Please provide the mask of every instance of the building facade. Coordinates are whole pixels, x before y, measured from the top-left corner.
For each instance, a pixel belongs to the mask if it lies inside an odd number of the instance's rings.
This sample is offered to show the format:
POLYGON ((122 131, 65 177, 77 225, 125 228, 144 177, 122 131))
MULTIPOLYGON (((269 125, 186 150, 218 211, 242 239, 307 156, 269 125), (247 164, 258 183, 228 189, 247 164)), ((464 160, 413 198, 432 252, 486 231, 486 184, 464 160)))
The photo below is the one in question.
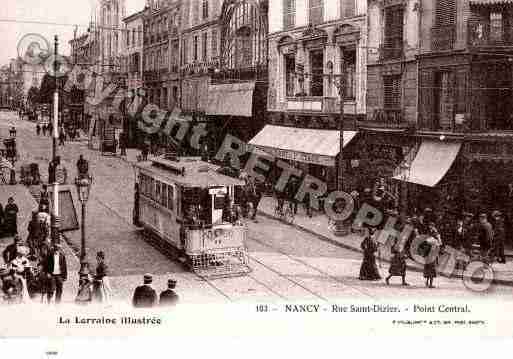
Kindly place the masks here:
POLYGON ((344 126, 348 131, 344 132, 344 146, 353 139, 357 122, 365 118, 366 113, 367 65, 367 0, 312 0, 306 1, 284 0, 269 2, 269 25, 268 48, 269 87, 267 101, 269 123, 250 143, 280 158, 288 160, 307 173, 325 181, 330 189, 336 188, 336 166, 340 144, 339 131, 340 125, 341 93, 344 93, 344 126))
POLYGON ((142 11, 132 14, 123 19, 124 25, 123 47, 122 54, 122 71, 125 75, 127 88, 130 99, 127 99, 126 106, 127 111, 124 120, 123 131, 126 135, 127 145, 132 146, 136 144, 137 140, 137 125, 136 116, 140 108, 143 103, 142 99, 145 94, 142 92, 143 86, 143 55, 144 13, 144 9, 142 11))
POLYGON ((183 112, 202 122, 206 122, 206 112, 208 100, 208 87, 214 70, 219 67, 220 35, 219 17, 221 13, 222 0, 182 0, 181 16, 182 20, 181 25, 180 71, 181 79, 181 108, 183 112))
POLYGON ((221 10, 218 21, 220 46, 217 67, 215 65, 208 88, 208 99, 206 111, 209 123, 216 138, 213 148, 218 148, 226 135, 230 134, 245 142, 253 138, 264 126, 267 121, 267 110, 268 70, 267 64, 268 50, 267 46, 268 24, 268 1, 244 0, 224 1, 221 10))

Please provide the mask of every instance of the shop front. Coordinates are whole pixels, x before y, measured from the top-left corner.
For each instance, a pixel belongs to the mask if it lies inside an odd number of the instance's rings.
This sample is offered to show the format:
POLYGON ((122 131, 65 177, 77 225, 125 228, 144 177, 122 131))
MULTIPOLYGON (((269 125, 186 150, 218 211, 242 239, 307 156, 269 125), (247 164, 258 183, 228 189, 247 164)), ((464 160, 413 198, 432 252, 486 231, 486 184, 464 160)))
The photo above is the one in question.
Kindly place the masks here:
POLYGON ((393 179, 403 184, 401 192, 401 204, 407 215, 412 215, 429 208, 439 215, 446 216, 457 216, 463 212, 462 191, 462 169, 463 159, 461 155, 462 141, 455 140, 449 141, 442 141, 435 139, 420 139, 414 158, 410 161, 405 161, 396 169, 396 173, 393 179))
MULTIPOLYGON (((277 159, 285 160, 295 167, 301 170, 305 174, 310 175, 325 182, 328 187, 328 191, 332 191, 336 189, 336 169, 337 157, 340 151, 340 132, 332 130, 321 130, 269 125, 266 125, 249 143, 250 147, 255 147, 267 153, 277 159)), ((344 131, 344 148, 352 141, 357 134, 357 131, 344 131)), ((275 177, 280 173, 274 173, 275 177)))

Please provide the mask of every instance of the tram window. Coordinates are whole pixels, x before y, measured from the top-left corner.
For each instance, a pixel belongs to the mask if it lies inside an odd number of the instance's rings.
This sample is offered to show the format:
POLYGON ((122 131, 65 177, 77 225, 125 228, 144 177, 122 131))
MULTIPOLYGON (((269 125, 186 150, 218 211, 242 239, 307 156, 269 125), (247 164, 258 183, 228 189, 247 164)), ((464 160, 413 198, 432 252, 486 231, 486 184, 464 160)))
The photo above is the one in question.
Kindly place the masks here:
POLYGON ((161 183, 158 181, 156 181, 156 190, 154 199, 156 202, 161 203, 161 183))
POLYGON ((151 177, 149 182, 150 186, 149 197, 153 199, 155 198, 155 180, 152 178, 151 177))
POLYGON ((161 198, 160 203, 167 208, 167 188, 168 186, 166 184, 162 184, 161 191, 161 198))
POLYGON ((173 210, 174 208, 174 187, 172 186, 168 186, 168 202, 167 207, 169 210, 173 210))

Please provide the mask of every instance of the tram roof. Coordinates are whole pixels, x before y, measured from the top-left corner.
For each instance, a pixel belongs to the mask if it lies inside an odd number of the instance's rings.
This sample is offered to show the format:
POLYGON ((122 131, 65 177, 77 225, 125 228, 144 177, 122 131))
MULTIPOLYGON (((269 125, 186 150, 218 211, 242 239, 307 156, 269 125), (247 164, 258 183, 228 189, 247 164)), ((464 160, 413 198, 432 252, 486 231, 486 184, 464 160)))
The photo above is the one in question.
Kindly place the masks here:
POLYGON ((159 158, 148 161, 136 163, 135 167, 148 171, 165 180, 171 183, 176 183, 188 187, 195 187, 206 188, 218 186, 241 186, 245 184, 244 181, 216 172, 220 167, 210 163, 199 160, 186 161, 172 161, 159 158), (182 175, 179 170, 184 167, 184 174, 182 175))

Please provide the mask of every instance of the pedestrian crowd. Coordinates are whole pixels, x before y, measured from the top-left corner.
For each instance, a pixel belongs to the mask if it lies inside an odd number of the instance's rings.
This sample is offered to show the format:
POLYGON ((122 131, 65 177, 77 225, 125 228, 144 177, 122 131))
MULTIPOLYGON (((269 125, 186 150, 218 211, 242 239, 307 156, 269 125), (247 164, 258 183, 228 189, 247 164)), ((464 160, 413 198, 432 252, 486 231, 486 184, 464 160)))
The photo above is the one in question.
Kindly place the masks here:
MULTIPOLYGON (((58 130, 58 142, 60 146, 64 146, 66 140, 74 141, 77 137, 78 133, 77 129, 73 127, 66 129, 62 124, 58 130)), ((44 124, 36 123, 36 132, 37 136, 52 136, 53 127, 52 123, 42 123, 44 124)))
POLYGON ((389 218, 396 218, 395 228, 400 234, 407 226, 411 226, 412 231, 408 238, 396 238, 391 247, 391 255, 389 271, 385 281, 388 286, 392 277, 397 276, 402 277, 402 285, 407 286, 406 277, 406 260, 409 258, 413 260, 419 256, 424 258, 424 266, 423 273, 426 287, 433 288, 440 256, 450 247, 466 255, 467 259, 461 258, 456 261, 457 268, 464 269, 470 260, 478 260, 489 265, 494 262, 506 263, 504 247, 505 241, 505 222, 504 215, 498 210, 491 211, 491 216, 485 212, 481 213, 477 216, 469 212, 464 212, 452 222, 444 215, 437 215, 431 208, 427 207, 422 211, 405 218, 401 217, 396 209, 386 202, 386 192, 381 181, 374 190, 366 189, 361 197, 357 194, 358 199, 355 212, 365 203, 378 209, 383 215, 383 221, 376 226, 366 226, 366 233, 361 245, 363 257, 359 278, 363 280, 380 280, 381 276, 377 267, 376 260, 379 256, 380 246, 378 242, 379 230, 383 230, 389 218), (411 246, 418 237, 422 238, 421 243, 412 250, 411 246))

